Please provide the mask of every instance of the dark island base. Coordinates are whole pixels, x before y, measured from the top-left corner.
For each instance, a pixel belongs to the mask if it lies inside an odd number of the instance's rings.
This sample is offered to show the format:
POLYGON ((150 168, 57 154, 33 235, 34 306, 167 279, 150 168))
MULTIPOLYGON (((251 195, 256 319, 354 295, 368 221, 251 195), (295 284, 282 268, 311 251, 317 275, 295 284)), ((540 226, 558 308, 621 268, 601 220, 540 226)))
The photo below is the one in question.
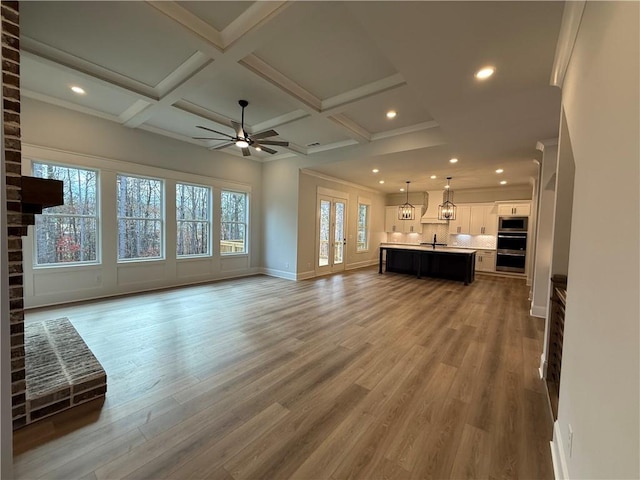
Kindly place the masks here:
POLYGON ((381 247, 380 252, 380 258, 379 273, 382 273, 383 251, 386 250, 386 267, 385 271, 398 273, 413 274, 419 278, 423 276, 427 277, 440 278, 463 281, 466 286, 475 280, 475 253, 462 253, 422 250, 412 250, 381 247))

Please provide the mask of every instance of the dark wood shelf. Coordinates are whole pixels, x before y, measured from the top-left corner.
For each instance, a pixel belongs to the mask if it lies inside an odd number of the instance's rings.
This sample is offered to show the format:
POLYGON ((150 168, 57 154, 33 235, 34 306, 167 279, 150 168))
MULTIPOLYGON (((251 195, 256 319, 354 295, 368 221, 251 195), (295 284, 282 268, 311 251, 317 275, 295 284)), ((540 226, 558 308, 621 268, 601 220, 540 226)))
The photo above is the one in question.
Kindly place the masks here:
POLYGON ((63 187, 63 182, 59 180, 48 179, 26 176, 22 176, 21 181, 22 209, 22 213, 29 214, 41 214, 43 209, 64 204, 63 187))

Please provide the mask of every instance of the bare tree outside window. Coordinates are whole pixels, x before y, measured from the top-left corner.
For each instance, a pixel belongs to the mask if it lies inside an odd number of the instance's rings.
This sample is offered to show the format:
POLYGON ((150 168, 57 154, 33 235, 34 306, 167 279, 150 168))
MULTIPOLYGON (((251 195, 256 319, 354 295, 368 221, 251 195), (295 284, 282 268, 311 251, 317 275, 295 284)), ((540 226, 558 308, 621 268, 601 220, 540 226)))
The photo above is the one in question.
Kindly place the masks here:
POLYGON ((42 214, 36 216, 35 231, 35 257, 34 266, 77 263, 97 263, 99 258, 98 245, 98 171, 39 162, 33 162, 33 176, 41 178, 54 179, 63 181, 64 205, 44 209, 42 214))
POLYGON ((221 238, 220 253, 223 255, 247 253, 246 242, 248 197, 246 193, 223 191, 221 193, 221 238))
POLYGON ((177 183, 176 188, 177 245, 177 256, 193 256, 209 254, 210 236, 210 207, 211 189, 206 187, 177 183))
POLYGON ((117 206, 118 228, 118 260, 124 260, 158 258, 162 258, 163 223, 163 181, 156 179, 121 175, 117 175, 117 206))

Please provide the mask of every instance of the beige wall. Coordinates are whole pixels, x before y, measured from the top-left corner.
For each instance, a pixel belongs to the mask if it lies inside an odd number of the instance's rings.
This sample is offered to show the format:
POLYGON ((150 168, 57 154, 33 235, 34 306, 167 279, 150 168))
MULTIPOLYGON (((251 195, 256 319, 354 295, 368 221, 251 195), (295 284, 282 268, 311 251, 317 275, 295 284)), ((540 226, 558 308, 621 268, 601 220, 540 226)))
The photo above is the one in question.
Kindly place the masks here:
POLYGON ((640 344, 639 340, 640 242, 640 158, 639 131, 640 39, 639 30, 640 4, 636 2, 587 2, 563 86, 562 101, 575 162, 575 176, 571 230, 566 317, 558 419, 554 435, 554 445, 563 457, 569 478, 639 478, 640 434, 640 344), (620 199, 622 208, 611 208, 608 199, 620 199), (569 425, 573 432, 573 445, 569 448, 569 425))
POLYGON ((49 161, 101 169, 101 194, 102 264, 93 266, 34 269, 32 265, 33 226, 23 243, 25 266, 25 306, 33 307, 192 283, 255 273, 261 268, 262 192, 262 163, 224 154, 141 130, 127 128, 106 120, 25 98, 22 107, 23 171, 29 173, 31 160, 49 161), (212 186, 214 195, 214 219, 219 209, 216 199, 223 188, 248 191, 250 195, 249 256, 223 257, 218 254, 219 228, 213 225, 213 257, 183 260, 175 258, 175 210, 175 181, 212 186), (166 259, 158 261, 118 263, 115 257, 115 236, 107 233, 116 230, 115 211, 115 180, 117 172, 164 178, 166 199, 165 223, 166 259))
POLYGON ((369 189, 337 180, 323 178, 304 172, 300 172, 299 183, 298 241, 298 274, 304 277, 313 275, 315 265, 316 243, 316 222, 317 196, 318 186, 348 194, 347 243, 345 268, 349 269, 376 263, 379 257, 378 245, 387 238, 384 230, 385 196, 369 189), (371 212, 370 243, 368 252, 356 253, 356 240, 358 197, 365 197, 371 201, 371 212))
POLYGON ((268 162, 263 165, 262 233, 263 249, 263 266, 267 273, 284 278, 295 279, 297 270, 298 229, 298 182, 299 168, 294 158, 268 162))

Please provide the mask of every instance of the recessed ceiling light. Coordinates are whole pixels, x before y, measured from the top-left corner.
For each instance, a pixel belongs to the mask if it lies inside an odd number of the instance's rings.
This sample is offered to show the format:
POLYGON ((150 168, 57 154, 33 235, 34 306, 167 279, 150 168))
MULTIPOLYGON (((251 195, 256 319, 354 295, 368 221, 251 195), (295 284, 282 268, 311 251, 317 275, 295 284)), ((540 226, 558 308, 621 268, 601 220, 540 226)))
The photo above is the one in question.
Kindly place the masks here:
POLYGON ((379 169, 375 168, 371 171, 374 173, 378 173, 379 171, 379 169))
POLYGON ((449 189, 450 187, 450 185, 445 185, 444 187, 445 189, 449 189))
POLYGON ((458 161, 458 159, 456 158, 452 158, 448 161, 450 161, 450 163, 457 163, 458 161))
POLYGON ((432 179, 436 179, 437 178, 436 175, 431 175, 430 178, 432 179))
POLYGON ((72 86, 70 87, 73 92, 77 94, 83 95, 86 93, 84 89, 78 86, 72 86))
POLYGON ((384 184, 385 183, 384 180, 380 180, 379 182, 380 184, 384 184))
POLYGON ((391 110, 387 112, 386 115, 387 118, 392 119, 396 117, 397 113, 396 111, 392 110, 391 110))
POLYGON ((400 188, 400 191, 403 192, 405 191, 405 188, 400 188))
POLYGON ((256 146, 255 149, 257 151, 262 151, 261 147, 260 146, 256 146))
POLYGON ((488 78, 492 76, 495 71, 496 70, 492 67, 487 67, 480 69, 477 73, 476 71, 475 77, 478 79, 483 80, 488 78))
POLYGON ((504 180, 499 182, 501 183, 499 184, 504 185, 508 183, 506 182, 508 181, 504 180))
POLYGON ((499 174, 503 173, 505 171, 501 168, 500 168, 495 171, 495 172, 499 174))

